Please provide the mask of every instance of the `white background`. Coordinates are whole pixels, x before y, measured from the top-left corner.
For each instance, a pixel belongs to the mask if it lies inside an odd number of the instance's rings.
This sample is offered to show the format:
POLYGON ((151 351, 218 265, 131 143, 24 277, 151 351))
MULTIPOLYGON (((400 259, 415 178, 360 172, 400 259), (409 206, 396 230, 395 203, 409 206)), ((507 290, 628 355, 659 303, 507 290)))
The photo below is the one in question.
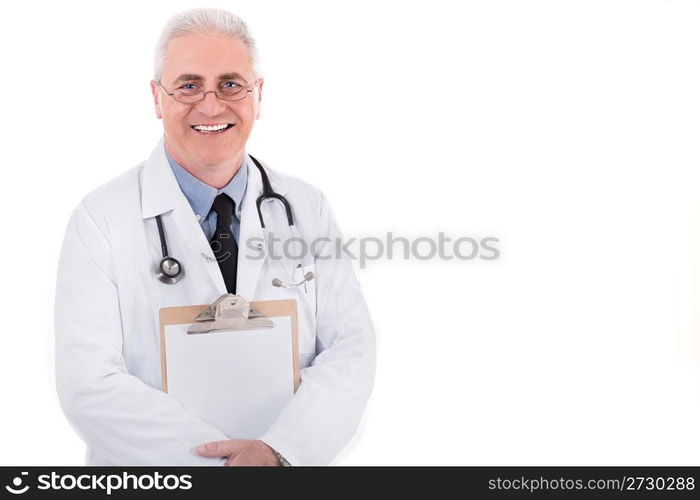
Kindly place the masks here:
MULTIPOLYGON (((337 460, 341 464, 541 464, 545 465, 700 464, 700 299, 695 208, 700 188, 700 5, 693 1, 409 1, 252 1, 204 3, 230 9, 246 19, 259 42, 265 78, 262 115, 248 148, 279 169, 306 179, 327 193, 346 236, 380 236, 390 230, 400 236, 497 236, 502 257, 497 261, 379 260, 358 271, 378 332, 377 384, 358 436, 337 460)), ((3 397, 0 433, 0 464, 83 464, 83 445, 63 417, 55 393, 53 374, 53 296, 58 255, 69 213, 86 193, 146 158, 162 133, 149 94, 153 48, 160 29, 170 15, 198 3, 168 0, 149 2, 15 2, 3 10, 0 33, 2 52, 2 245, 0 377, 3 397)))

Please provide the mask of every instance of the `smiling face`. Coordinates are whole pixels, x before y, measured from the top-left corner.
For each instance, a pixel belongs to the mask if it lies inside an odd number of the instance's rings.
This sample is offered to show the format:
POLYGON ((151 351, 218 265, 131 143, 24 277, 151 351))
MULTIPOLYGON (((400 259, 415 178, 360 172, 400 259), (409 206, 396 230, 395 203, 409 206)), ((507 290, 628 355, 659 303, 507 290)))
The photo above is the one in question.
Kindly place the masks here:
POLYGON ((238 101, 222 101, 212 92, 206 94, 203 100, 195 104, 183 104, 164 92, 156 82, 151 82, 156 114, 163 122, 166 148, 175 161, 198 178, 215 176, 219 177, 227 171, 231 178, 242 161, 246 142, 258 117, 263 81, 255 82, 255 74, 246 45, 238 39, 213 35, 185 35, 170 40, 166 53, 166 62, 161 77, 161 85, 170 94, 177 89, 190 90, 199 88, 204 91, 231 88, 237 85, 254 90, 238 101))

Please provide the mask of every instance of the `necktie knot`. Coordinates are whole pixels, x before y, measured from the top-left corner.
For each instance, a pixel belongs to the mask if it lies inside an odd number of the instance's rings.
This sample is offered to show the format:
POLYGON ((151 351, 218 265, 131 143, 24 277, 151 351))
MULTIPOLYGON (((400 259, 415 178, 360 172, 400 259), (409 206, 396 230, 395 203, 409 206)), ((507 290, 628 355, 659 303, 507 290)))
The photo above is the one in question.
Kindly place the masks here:
POLYGON ((231 225, 233 218, 233 213, 235 206, 235 202, 226 194, 222 193, 216 197, 211 208, 217 213, 217 228, 228 227, 231 225))

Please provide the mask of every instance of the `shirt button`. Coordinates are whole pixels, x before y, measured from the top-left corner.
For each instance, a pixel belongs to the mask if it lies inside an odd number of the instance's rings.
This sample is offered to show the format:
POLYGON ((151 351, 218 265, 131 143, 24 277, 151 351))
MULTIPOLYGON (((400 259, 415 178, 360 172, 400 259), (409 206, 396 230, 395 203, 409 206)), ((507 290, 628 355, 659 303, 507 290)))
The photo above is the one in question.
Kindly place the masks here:
POLYGON ((196 213, 196 218, 199 222, 201 219, 201 215, 197 214, 196 213))

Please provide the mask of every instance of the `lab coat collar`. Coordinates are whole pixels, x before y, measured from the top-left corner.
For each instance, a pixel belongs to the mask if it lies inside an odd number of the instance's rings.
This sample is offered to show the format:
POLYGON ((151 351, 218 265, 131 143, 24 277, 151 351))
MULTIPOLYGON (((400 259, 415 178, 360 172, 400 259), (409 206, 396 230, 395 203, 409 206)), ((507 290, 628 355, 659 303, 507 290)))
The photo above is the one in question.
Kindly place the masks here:
MULTIPOLYGON (((154 217, 173 209, 182 199, 186 200, 171 169, 165 151, 164 140, 162 137, 148 159, 143 170, 142 187, 142 215, 144 219, 154 217)), ((259 171, 249 159, 248 180, 248 185, 244 199, 257 198, 262 192, 262 183, 259 171), (258 186, 250 192, 251 188, 251 182, 253 178, 257 179, 258 186), (248 196, 249 192, 253 196, 248 196)), ((285 196, 288 192, 287 185, 267 169, 268 176, 275 192, 285 196)), ((253 210, 257 209, 253 203, 253 210)))
POLYGON ((144 219, 160 215, 174 208, 179 198, 186 200, 169 165, 165 153, 164 140, 162 137, 151 154, 144 167, 142 174, 142 190, 141 195, 142 215, 144 219))

